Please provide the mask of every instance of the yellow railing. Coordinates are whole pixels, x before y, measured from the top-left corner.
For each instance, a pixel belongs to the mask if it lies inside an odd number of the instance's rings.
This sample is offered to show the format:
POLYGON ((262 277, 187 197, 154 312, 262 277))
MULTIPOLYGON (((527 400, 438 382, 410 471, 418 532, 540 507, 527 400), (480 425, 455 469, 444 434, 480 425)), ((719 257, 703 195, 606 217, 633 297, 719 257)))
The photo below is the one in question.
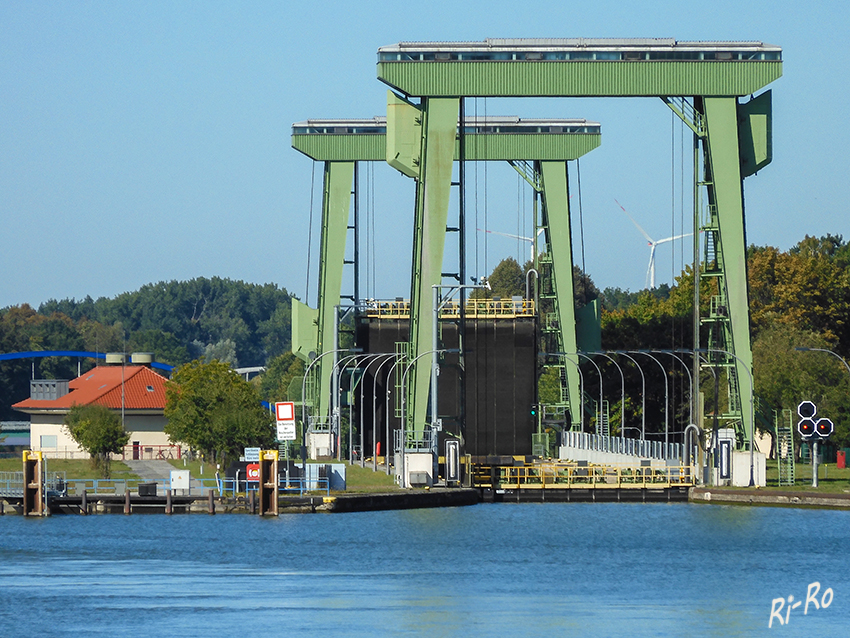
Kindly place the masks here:
POLYGON ((477 487, 487 486, 504 489, 523 489, 618 488, 658 488, 694 485, 694 471, 692 466, 685 465, 662 468, 605 466, 596 465, 580 466, 573 464, 547 464, 541 465, 513 467, 498 466, 498 485, 490 485, 491 470, 490 466, 476 466, 477 487))
MULTIPOLYGON (((465 302, 465 313, 468 318, 519 317, 530 317, 535 315, 534 301, 530 300, 516 300, 470 299, 465 302)), ((389 319, 409 318, 410 310, 410 301, 373 301, 367 303, 364 314, 369 317, 377 317, 389 319)), ((441 308, 441 317, 449 319, 460 317, 460 304, 456 302, 448 302, 441 308)))

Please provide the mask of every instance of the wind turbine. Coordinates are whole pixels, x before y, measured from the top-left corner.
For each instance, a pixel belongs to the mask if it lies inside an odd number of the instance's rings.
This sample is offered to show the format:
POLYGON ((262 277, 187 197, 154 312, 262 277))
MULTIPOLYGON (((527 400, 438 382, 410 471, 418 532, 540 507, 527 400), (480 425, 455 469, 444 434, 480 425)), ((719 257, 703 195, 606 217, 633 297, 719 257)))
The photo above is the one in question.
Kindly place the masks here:
POLYGON ((657 246, 663 243, 669 242, 689 236, 692 236, 692 233, 683 234, 658 240, 653 240, 648 234, 615 198, 617 204, 629 218, 646 239, 650 248, 650 252, 649 263, 647 271, 647 286, 651 289, 656 288, 655 265, 655 256, 657 246))
MULTIPOLYGON (((530 244, 530 261, 534 264, 535 250, 535 238, 526 237, 492 230, 477 228, 477 231, 515 239, 527 242, 530 244)), ((544 230, 544 228, 539 228, 536 234, 538 238, 544 230)))

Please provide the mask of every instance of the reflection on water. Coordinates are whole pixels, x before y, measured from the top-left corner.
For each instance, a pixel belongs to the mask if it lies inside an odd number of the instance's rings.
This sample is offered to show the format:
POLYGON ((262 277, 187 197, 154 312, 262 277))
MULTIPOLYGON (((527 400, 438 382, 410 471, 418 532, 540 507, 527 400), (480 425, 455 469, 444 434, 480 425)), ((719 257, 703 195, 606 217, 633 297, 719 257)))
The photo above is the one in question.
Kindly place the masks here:
POLYGON ((235 635, 268 627, 271 636, 296 631, 330 635, 614 635, 753 635, 766 632, 773 599, 790 595, 804 599, 808 584, 816 580, 836 593, 828 609, 792 612, 788 626, 772 628, 787 635, 842 635, 850 623, 850 577, 845 560, 850 512, 676 504, 484 504, 473 507, 330 515, 288 515, 273 519, 236 515, 128 516, 57 516, 47 519, 0 518, 0 582, 7 604, 0 609, 0 634, 18 636, 39 635, 140 636, 180 636, 235 635))

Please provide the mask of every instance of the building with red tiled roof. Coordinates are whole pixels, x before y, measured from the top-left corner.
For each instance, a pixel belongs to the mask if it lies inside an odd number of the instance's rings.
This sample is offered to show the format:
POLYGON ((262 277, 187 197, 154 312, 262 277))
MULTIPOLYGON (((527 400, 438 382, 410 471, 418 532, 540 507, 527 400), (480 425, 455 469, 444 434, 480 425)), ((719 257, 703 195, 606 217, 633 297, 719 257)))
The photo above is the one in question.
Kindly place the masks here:
POLYGON ((139 365, 109 365, 96 367, 72 381, 46 380, 32 380, 31 385, 31 397, 12 406, 16 410, 29 414, 31 419, 30 444, 32 450, 41 450, 47 457, 78 458, 87 456, 70 436, 64 426, 64 420, 73 405, 103 404, 118 414, 123 414, 125 430, 130 434, 130 458, 149 458, 164 454, 179 457, 179 448, 171 446, 163 430, 166 422, 164 415, 166 378, 147 367, 139 365))

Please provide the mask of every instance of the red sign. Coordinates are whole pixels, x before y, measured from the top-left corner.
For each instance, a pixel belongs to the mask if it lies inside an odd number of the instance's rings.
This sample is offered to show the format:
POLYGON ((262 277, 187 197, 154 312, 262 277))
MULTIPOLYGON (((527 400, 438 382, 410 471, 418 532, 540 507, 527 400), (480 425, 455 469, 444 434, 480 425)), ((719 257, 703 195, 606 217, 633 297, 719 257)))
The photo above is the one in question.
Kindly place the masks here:
POLYGON ((257 462, 257 464, 248 464, 246 467, 247 474, 246 479, 248 481, 260 481, 260 466, 257 462))
POLYGON ((295 421, 295 406, 294 402, 275 402, 276 420, 279 421, 291 422, 295 421))

